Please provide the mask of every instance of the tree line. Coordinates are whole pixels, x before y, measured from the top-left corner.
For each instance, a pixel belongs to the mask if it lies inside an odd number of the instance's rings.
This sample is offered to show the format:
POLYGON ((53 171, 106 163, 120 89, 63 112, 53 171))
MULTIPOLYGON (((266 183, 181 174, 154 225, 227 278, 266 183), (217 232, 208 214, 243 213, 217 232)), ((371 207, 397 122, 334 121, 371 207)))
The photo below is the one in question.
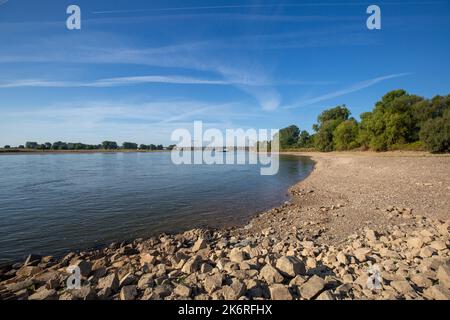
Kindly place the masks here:
POLYGON ((404 90, 399 89, 387 93, 375 105, 372 111, 362 113, 359 121, 352 117, 350 111, 344 104, 324 111, 317 117, 317 123, 313 125, 313 135, 305 130, 300 130, 295 124, 282 129, 278 132, 281 149, 310 148, 320 151, 348 150, 355 149, 381 151, 404 149, 419 150, 424 149, 434 152, 450 152, 450 94, 446 96, 436 96, 430 100, 416 95, 409 94, 404 90))
MULTIPOLYGON (((129 142, 123 142, 120 147, 115 141, 104 141, 100 144, 90 144, 65 142, 59 141, 52 143, 48 142, 44 143, 30 142, 30 141, 25 143, 25 145, 20 145, 16 148, 21 149, 52 150, 114 150, 118 149, 133 150, 162 150, 166 149, 170 150, 174 148, 176 145, 171 145, 165 148, 162 144, 157 145, 153 144, 145 145, 147 144, 142 144, 138 145, 137 143, 129 142)), ((9 149, 12 147, 9 145, 5 145, 4 148, 9 149)))

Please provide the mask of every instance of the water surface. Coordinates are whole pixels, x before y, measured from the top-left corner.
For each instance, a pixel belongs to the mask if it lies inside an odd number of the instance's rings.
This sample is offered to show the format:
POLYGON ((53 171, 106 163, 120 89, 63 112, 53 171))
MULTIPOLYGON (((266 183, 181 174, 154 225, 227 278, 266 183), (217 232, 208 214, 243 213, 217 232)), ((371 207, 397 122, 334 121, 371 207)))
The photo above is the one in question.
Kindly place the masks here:
MULTIPOLYGON (((252 214, 274 207, 286 200, 288 187, 305 177, 312 169, 313 163, 309 159, 285 155, 280 156, 280 169, 276 176, 260 176, 260 165, 173 165, 169 153, 105 153, 83 154, 45 154, 9 155, 0 156, 0 262, 21 259, 30 253, 60 255, 72 250, 91 248, 100 245, 141 237, 147 237, 159 232, 174 232, 196 227, 210 226, 215 227, 242 223, 252 214)), ((229 152, 226 157, 235 156, 229 152)))

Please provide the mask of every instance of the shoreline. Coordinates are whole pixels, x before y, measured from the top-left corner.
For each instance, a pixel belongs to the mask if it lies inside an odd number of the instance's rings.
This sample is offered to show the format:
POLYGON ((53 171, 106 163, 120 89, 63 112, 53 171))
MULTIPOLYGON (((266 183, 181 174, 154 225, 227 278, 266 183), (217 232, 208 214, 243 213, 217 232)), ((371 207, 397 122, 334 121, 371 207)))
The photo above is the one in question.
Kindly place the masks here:
POLYGON ((446 193, 450 193, 450 178, 445 170, 450 163, 450 157, 423 154, 406 156, 390 154, 391 158, 366 153, 364 159, 352 153, 287 153, 309 157, 315 162, 312 173, 289 189, 293 200, 281 206, 255 215, 248 224, 224 229, 193 229, 182 233, 166 234, 120 244, 111 244, 105 248, 69 254, 60 260, 32 257, 25 266, 17 264, 15 269, 0 273, 1 277, 15 276, 0 282, 0 298, 6 295, 16 298, 45 299, 239 299, 372 299, 403 299, 407 298, 450 299, 448 284, 445 279, 450 262, 448 229, 450 224, 446 193), (84 267, 84 293, 65 289, 66 267, 74 264, 84 267), (369 290, 365 286, 369 262, 382 265, 383 291, 369 290), (432 182, 416 182, 410 190, 397 189, 393 180, 402 178, 408 170, 429 167, 432 172, 412 173, 414 180, 425 177, 432 182), (432 274, 421 272, 423 260, 432 274), (395 260, 394 267, 384 265, 386 259, 395 260), (22 286, 31 283, 38 287, 35 291, 22 286), (352 168, 354 175, 338 171, 344 169, 352 168), (408 265, 399 272, 396 266, 403 263, 408 265), (366 179, 367 173, 375 175, 371 181, 366 179), (372 180, 376 180, 380 188, 374 188, 372 180), (111 280, 105 288, 106 277, 111 280), (419 196, 431 198, 428 202, 419 196), (393 197, 386 197, 391 191, 393 197), (436 183, 440 190, 435 190, 436 183))

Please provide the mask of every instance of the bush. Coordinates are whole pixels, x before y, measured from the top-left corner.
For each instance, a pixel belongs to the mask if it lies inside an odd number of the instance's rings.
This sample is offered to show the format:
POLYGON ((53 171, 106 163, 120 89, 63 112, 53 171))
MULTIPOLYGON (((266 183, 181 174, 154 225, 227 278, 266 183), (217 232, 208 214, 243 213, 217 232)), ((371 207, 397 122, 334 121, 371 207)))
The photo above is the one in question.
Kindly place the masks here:
POLYGON ((420 138, 424 143, 428 150, 432 152, 450 152, 450 109, 448 109, 442 117, 438 117, 433 119, 430 119, 423 124, 420 133, 420 138))

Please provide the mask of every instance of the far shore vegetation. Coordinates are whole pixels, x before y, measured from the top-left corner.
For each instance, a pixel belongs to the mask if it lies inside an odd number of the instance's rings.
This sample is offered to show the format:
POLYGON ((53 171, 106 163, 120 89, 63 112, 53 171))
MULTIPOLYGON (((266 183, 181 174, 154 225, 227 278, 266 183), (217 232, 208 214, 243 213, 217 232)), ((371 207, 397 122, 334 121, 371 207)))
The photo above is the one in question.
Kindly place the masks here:
MULTIPOLYGON (((282 129, 278 132, 281 151, 320 151, 324 152, 356 150, 389 151, 403 150, 408 151, 428 151, 436 153, 445 153, 450 152, 450 94, 446 96, 436 96, 431 99, 423 98, 400 89, 388 92, 375 105, 372 111, 362 113, 359 121, 352 117, 348 108, 344 105, 340 105, 322 112, 317 119, 317 123, 312 126, 313 134, 301 129, 294 124, 282 129)), ((30 142, 14 147, 7 145, 0 149, 0 152, 44 152, 48 151, 59 152, 104 152, 119 151, 123 152, 172 150, 176 145, 167 146, 151 144, 147 145, 130 142, 123 142, 121 146, 114 141, 105 141, 97 145, 57 141, 53 143, 48 142, 44 143, 30 142)), ((266 150, 271 150, 271 142, 262 141, 257 143, 256 147, 258 151, 262 148, 266 150)))
MULTIPOLYGON (((416 95, 410 94, 403 90, 394 90, 384 95, 381 100, 376 103, 372 111, 361 113, 359 122, 351 116, 349 109, 344 104, 321 112, 317 119, 318 123, 313 125, 313 134, 294 125, 279 130, 280 151, 320 151, 325 152, 355 150, 392 151, 398 150, 413 151, 427 151, 441 153, 450 152, 450 94, 446 96, 436 96, 430 100, 416 95)), ((258 149, 265 142, 259 142, 258 149)), ((270 149, 270 143, 263 147, 270 149)))
POLYGON ((121 145, 119 145, 114 141, 104 141, 100 144, 69 143, 58 141, 53 143, 47 142, 42 144, 35 142, 27 142, 23 145, 20 145, 16 147, 12 147, 9 145, 5 145, 0 151, 1 152, 97 152, 108 152, 119 151, 123 152, 132 151, 157 151, 172 150, 176 145, 170 145, 166 147, 160 144, 159 145, 151 144, 147 145, 143 144, 138 145, 138 144, 130 142, 125 142, 121 145))

